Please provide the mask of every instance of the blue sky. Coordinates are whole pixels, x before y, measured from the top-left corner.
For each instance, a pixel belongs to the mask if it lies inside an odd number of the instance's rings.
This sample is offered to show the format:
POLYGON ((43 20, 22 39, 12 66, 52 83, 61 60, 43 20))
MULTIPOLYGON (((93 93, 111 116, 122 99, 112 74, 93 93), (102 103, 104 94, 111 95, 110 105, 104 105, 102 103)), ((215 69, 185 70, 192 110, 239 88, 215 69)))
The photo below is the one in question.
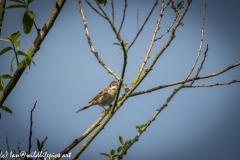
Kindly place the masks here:
MULTIPOLYGON (((77 1, 67 1, 54 24, 34 58, 37 67, 32 66, 29 72, 25 71, 15 87, 4 103, 13 111, 13 115, 1 111, 2 115, 0 122, 0 147, 1 151, 6 151, 5 133, 8 132, 10 148, 16 151, 18 142, 20 142, 22 150, 27 150, 29 134, 30 119, 30 111, 37 99, 37 106, 33 114, 33 141, 32 151, 37 150, 35 139, 43 140, 48 137, 44 149, 51 153, 57 153, 61 151, 82 134, 101 114, 102 108, 97 106, 88 109, 77 114, 75 112, 85 105, 114 79, 97 61, 95 57, 90 51, 87 41, 77 1)), ((239 124, 240 118, 240 83, 216 87, 189 89, 182 89, 173 99, 147 130, 128 152, 124 159, 129 160, 136 159, 193 160, 228 159, 235 160, 240 159, 240 128, 239 124)), ((199 47, 204 0, 192 1, 188 12, 183 21, 184 25, 176 30, 176 38, 160 58, 148 76, 135 91, 139 91, 181 80, 185 77, 191 68, 199 47)), ((224 2, 209 0, 206 16, 203 49, 209 44, 209 49, 206 61, 200 75, 201 76, 217 72, 231 65, 240 61, 239 28, 239 1, 224 2)), ((117 149, 120 144, 117 137, 121 135, 125 140, 134 138, 137 133, 136 126, 146 123, 163 103, 177 86, 173 86, 153 92, 129 98, 102 131, 82 154, 80 159, 95 159, 102 160, 107 158, 98 154, 102 152, 108 153, 112 149, 117 149)), ((117 40, 108 23, 91 10, 89 6, 83 0, 83 8, 85 12, 90 33, 93 44, 100 57, 105 63, 109 67, 120 77, 123 59, 119 46, 113 45, 117 40)), ((130 87, 144 58, 149 45, 159 13, 160 4, 159 3, 138 39, 128 53, 128 62, 124 82, 130 87)), ((130 44, 137 31, 136 15, 139 8, 139 25, 141 25, 155 1, 129 1, 124 25, 120 36, 130 44)), ((21 23, 24 10, 19 9, 6 10, 1 37, 8 36, 17 31, 23 32, 21 23)), ((35 19, 38 27, 42 29, 56 2, 52 0, 45 2, 36 0, 29 6, 37 15, 35 19)), ((240 79, 240 67, 236 67, 219 76, 194 82, 198 84, 220 83, 240 79)), ((0 57, 0 74, 10 74, 10 62, 15 53, 9 52, 0 57)), ((158 37, 166 30, 174 18, 174 11, 169 7, 164 14, 158 37)), ((20 50, 27 52, 37 34, 34 29, 29 35, 20 36, 21 43, 20 50)), ((167 35, 155 44, 148 62, 147 67, 171 35, 167 35)), ((115 1, 115 25, 119 26, 121 20, 123 5, 120 1, 115 1)), ((109 2, 105 7, 109 16, 111 15, 111 6, 109 2)), ((0 41, 0 50, 10 44, 0 41)), ((71 151, 72 155, 81 147, 82 142, 71 151)), ((203 55, 203 51, 196 67, 200 65, 203 55)), ((7 6, 11 3, 7 2, 7 6)))

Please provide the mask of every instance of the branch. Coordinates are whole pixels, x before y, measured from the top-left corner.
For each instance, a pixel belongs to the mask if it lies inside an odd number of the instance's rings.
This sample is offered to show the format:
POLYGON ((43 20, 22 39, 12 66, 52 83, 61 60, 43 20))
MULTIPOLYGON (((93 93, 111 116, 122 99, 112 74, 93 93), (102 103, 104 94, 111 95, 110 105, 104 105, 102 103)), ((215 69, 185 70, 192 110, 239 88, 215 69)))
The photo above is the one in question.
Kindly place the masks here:
MULTIPOLYGON (((88 0, 85 0, 90 7, 98 14, 105 19, 104 15, 103 15, 94 7, 92 5, 88 0)), ((81 1, 82 0, 80 0, 80 1, 81 1)), ((78 2, 79 4, 79 1, 78 2)))
POLYGON ((4 7, 5 9, 6 0, 0 0, 0 34, 1 36, 2 25, 4 21, 4 16, 5 10, 3 10, 4 7), (1 11, 2 10, 2 13, 1 11))
MULTIPOLYGON (((120 32, 122 28, 125 18, 126 13, 126 9, 128 5, 127 2, 127 0, 125 0, 125 5, 123 11, 123 15, 120 27, 117 33, 118 34, 120 34, 120 32)), ((113 23, 113 25, 114 25, 114 24, 113 23)))
POLYGON ((128 53, 128 51, 134 43, 139 35, 143 29, 148 20, 152 13, 154 9, 158 3, 158 0, 156 0, 153 6, 145 20, 141 27, 138 31, 132 42, 130 44, 126 50, 128 53))
POLYGON ((114 26, 114 17, 115 19, 114 14, 114 0, 111 0, 112 12, 112 23, 114 26))
MULTIPOLYGON (((125 155, 128 149, 137 141, 138 141, 138 140, 141 135, 151 124, 156 118, 158 115, 168 104, 178 91, 183 88, 183 85, 182 85, 176 89, 174 89, 174 91, 172 93, 167 99, 163 105, 159 108, 148 122, 146 122, 145 126, 140 130, 133 140, 131 140, 128 146, 123 150, 122 151, 120 155, 120 159, 121 158, 125 155)), ((117 158, 118 160, 119 158, 119 157, 117 158)))
MULTIPOLYGON (((205 17, 206 11, 206 7, 208 0, 206 0, 206 4, 205 2, 204 8, 202 20, 202 32, 200 40, 200 44, 197 56, 191 69, 189 73, 184 80, 185 81, 187 80, 192 73, 192 71, 193 71, 195 67, 201 52, 203 44, 204 34, 204 27, 205 17)), ((195 77, 195 79, 198 75, 201 69, 199 67, 199 69, 195 77)), ((191 84, 195 83, 194 82, 193 80, 191 84)), ((206 51, 208 50, 208 46, 207 45, 207 49, 206 51)))
MULTIPOLYGON (((53 10, 46 23, 43 27, 41 31, 40 31, 32 45, 29 50, 27 54, 32 57, 36 54, 36 52, 40 47, 40 46, 44 39, 47 35, 54 23, 65 2, 67 0, 58 0, 58 2, 56 2, 56 5, 53 10)), ((23 73, 25 69, 19 69, 21 70, 16 70, 13 76, 2 93, 1 92, 0 99, 0 107, 4 102, 5 100, 8 96, 17 83, 23 73)), ((25 60, 24 58, 23 61, 25 60)))
POLYGON ((30 130, 29 141, 28 154, 30 154, 31 147, 31 143, 32 131, 32 126, 33 122, 32 119, 32 115, 37 103, 37 101, 36 101, 33 108, 32 108, 30 116, 30 130))
POLYGON ((208 87, 219 86, 228 84, 229 85, 233 83, 240 83, 240 80, 233 80, 233 81, 221 83, 211 84, 206 84, 191 86, 193 85, 185 85, 184 88, 195 88, 204 87, 208 87))
POLYGON ((150 65, 149 68, 145 69, 145 72, 141 78, 137 81, 135 79, 136 83, 136 84, 132 86, 132 88, 130 90, 130 95, 137 87, 148 74, 153 68, 153 67, 157 61, 158 59, 171 43, 175 37, 175 32, 185 15, 192 1, 190 0, 189 0, 187 5, 179 21, 177 22, 175 26, 172 30, 171 35, 169 39, 165 45, 156 55, 156 56, 150 65))
POLYGON ((179 20, 180 19, 178 10, 176 8, 174 4, 174 1, 173 0, 169 0, 172 4, 172 6, 171 6, 173 9, 176 15, 176 18, 177 16, 179 20))
MULTIPOLYGON (((180 81, 179 81, 163 85, 149 89, 142 91, 132 93, 129 97, 136 96, 138 95, 147 93, 161 89, 172 86, 184 83, 184 80, 180 81)), ((239 62, 235 64, 233 64, 222 70, 218 72, 203 76, 202 76, 195 78, 188 79, 186 82, 190 82, 194 80, 198 80, 212 77, 219 75, 231 69, 232 68, 239 66, 240 66, 240 62, 239 62)))
MULTIPOLYGON (((107 114, 106 110, 105 112, 104 110, 99 117, 94 123, 94 124, 85 131, 80 137, 76 139, 67 147, 58 154, 59 156, 52 159, 54 160, 58 160, 56 159, 62 158, 60 157, 64 154, 66 154, 73 148, 78 144, 86 137, 96 128, 100 125, 100 123, 104 118, 107 114)), ((84 150, 87 146, 86 141, 83 146, 85 147, 84 150)))
MULTIPOLYGON (((8 139, 8 135, 6 131, 6 143, 8 151, 8 153, 9 155, 11 151, 10 150, 8 139)), ((12 158, 10 155, 9 159, 11 160, 12 158)))
POLYGON ((153 34, 150 44, 150 45, 146 53, 145 59, 144 60, 135 79, 132 85, 134 86, 139 80, 143 70, 147 62, 147 61, 150 57, 150 53, 154 44, 154 40, 158 31, 160 28, 160 23, 163 16, 164 6, 164 4, 165 0, 162 0, 162 7, 160 11, 160 15, 157 21, 156 27, 153 34))

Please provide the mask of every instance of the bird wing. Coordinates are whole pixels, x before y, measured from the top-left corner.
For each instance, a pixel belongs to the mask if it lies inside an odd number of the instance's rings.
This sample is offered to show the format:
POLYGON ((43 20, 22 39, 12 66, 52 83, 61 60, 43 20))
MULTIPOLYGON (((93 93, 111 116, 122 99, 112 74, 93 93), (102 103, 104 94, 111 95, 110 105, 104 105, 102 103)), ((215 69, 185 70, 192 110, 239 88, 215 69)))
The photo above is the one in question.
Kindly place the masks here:
POLYGON ((90 101, 87 103, 92 103, 92 102, 97 100, 98 98, 107 94, 108 92, 108 88, 107 88, 103 90, 98 94, 90 101))

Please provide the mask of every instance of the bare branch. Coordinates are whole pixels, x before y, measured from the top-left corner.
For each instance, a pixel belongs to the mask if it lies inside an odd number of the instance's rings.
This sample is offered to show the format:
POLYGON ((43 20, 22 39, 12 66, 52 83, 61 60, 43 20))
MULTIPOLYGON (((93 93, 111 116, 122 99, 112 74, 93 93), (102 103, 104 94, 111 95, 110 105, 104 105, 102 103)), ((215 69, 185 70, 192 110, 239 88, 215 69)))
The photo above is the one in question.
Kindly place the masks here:
POLYGON ((228 84, 229 85, 233 83, 240 83, 240 80, 234 80, 230 82, 219 83, 213 84, 206 84, 191 86, 193 85, 185 85, 184 88, 192 88, 207 87, 211 87, 216 86, 227 85, 228 84))
MULTIPOLYGON (((40 48, 40 46, 50 30, 54 23, 65 2, 67 0, 59 0, 55 3, 57 3, 57 5, 55 5, 53 10, 47 21, 35 39, 27 54, 28 55, 31 57, 33 57, 40 48)), ((16 85, 18 81, 23 73, 25 69, 18 69, 20 70, 16 70, 13 76, 0 96, 0 106, 2 106, 2 105, 12 90, 16 85)), ((24 58, 23 61, 25 60, 24 58)))
POLYGON ((139 8, 137 11, 137 32, 139 29, 139 17, 138 19, 139 15, 139 8))
POLYGON ((153 34, 150 44, 150 45, 146 53, 146 55, 144 60, 135 79, 132 85, 135 85, 139 80, 143 70, 146 64, 148 59, 150 58, 150 54, 153 46, 154 45, 154 41, 157 33, 160 28, 160 23, 163 16, 164 6, 164 4, 165 0, 162 0, 162 6, 161 8, 159 17, 157 21, 156 27, 153 34))
MULTIPOLYGON (((149 89, 142 91, 132 93, 129 97, 130 97, 142 94, 149 93, 153 91, 154 91, 168 87, 184 83, 184 80, 180 81, 179 81, 163 85, 149 89)), ((188 79, 186 82, 190 82, 194 80, 198 80, 212 77, 219 75, 231 69, 232 68, 239 66, 240 66, 240 62, 239 62, 235 64, 233 64, 222 70, 215 73, 210 74, 208 75, 202 76, 195 78, 188 79)))
POLYGON ((204 57, 201 63, 200 67, 199 67, 197 72, 193 79, 193 81, 189 84, 192 85, 195 81, 195 80, 198 76, 200 72, 203 67, 203 65, 205 61, 207 55, 208 49, 208 43, 207 46, 205 53, 204 51, 204 57))
MULTIPOLYGON (((199 57, 200 56, 203 44, 204 34, 204 25, 205 19, 206 9, 207 1, 209 0, 206 0, 206 2, 204 6, 204 8, 202 20, 202 32, 200 40, 200 44, 197 56, 191 69, 189 73, 184 80, 186 81, 192 73, 195 67, 199 57)), ((200 70, 199 70, 196 75, 195 77, 197 77, 198 73, 199 75, 200 70)), ((192 85, 194 82, 195 81, 192 81, 192 85)), ((208 51, 208 48, 207 49, 208 51)))
POLYGON ((41 142, 41 144, 40 148, 42 149, 44 147, 44 143, 45 143, 47 139, 47 135, 44 140, 44 141, 41 142))
POLYGON ((122 28, 125 18, 126 13, 126 9, 128 5, 127 2, 127 0, 125 0, 125 5, 123 11, 123 15, 120 27, 117 33, 118 34, 120 34, 120 32, 122 28))
MULTIPOLYGON (((98 55, 98 52, 96 52, 93 45, 91 41, 89 30, 87 24, 86 18, 83 11, 82 6, 81 0, 78 0, 79 6, 80 7, 79 12, 81 13, 82 17, 85 30, 87 39, 88 41, 88 43, 92 53, 94 54, 98 61, 107 71, 109 73, 113 75, 117 81, 121 81, 120 80, 116 73, 114 72, 107 66, 105 64, 100 58, 98 55)), ((127 85, 123 84, 124 87, 127 85)))
POLYGON ((28 154, 30 154, 31 147, 31 143, 32 131, 32 123, 33 125, 32 115, 37 103, 37 101, 36 101, 31 111, 30 118, 30 129, 29 142, 28 150, 28 154))
POLYGON ((141 27, 138 31, 136 35, 126 50, 128 53, 128 51, 134 43, 139 35, 143 29, 148 20, 152 13, 154 9, 158 3, 158 0, 156 0, 153 6, 145 20, 141 27))
POLYGON ((111 0, 112 12, 112 23, 114 26, 114 17, 115 19, 114 14, 114 0, 111 0))
POLYGON ((19 152, 20 155, 21 150, 20 146, 20 142, 18 142, 18 147, 17 148, 19 152))
POLYGON ((172 4, 172 6, 171 6, 173 9, 176 15, 176 18, 177 16, 179 20, 180 19, 178 10, 177 9, 174 4, 174 1, 173 0, 169 0, 172 4))
MULTIPOLYGON (((102 17, 105 18, 105 16, 103 15, 94 7, 93 6, 88 0, 85 0, 90 7, 98 14, 102 17)), ((80 1, 81 1, 82 0, 80 0, 80 1)), ((79 3, 79 2, 78 1, 78 3, 79 3)))
MULTIPOLYGON (((94 123, 94 124, 85 131, 80 137, 76 139, 67 147, 59 153, 59 157, 52 158, 55 160, 60 159, 63 154, 67 154, 68 152, 78 144, 86 137, 96 128, 99 126, 101 122, 107 114, 108 113, 104 110, 99 117, 94 123)), ((88 144, 87 143, 86 141, 83 146, 85 147, 84 149, 86 148, 88 144)), ((77 156, 79 156, 78 154, 77 156)))
POLYGON ((4 21, 4 15, 5 11, 1 9, 5 8, 6 0, 0 0, 0 10, 2 10, 0 13, 0 34, 1 36, 2 25, 4 21))
MULTIPOLYGON (((6 143, 8 151, 8 154, 10 154, 11 150, 10 149, 8 139, 8 135, 6 131, 6 143)), ((10 155, 9 159, 11 160, 12 158, 10 155)))

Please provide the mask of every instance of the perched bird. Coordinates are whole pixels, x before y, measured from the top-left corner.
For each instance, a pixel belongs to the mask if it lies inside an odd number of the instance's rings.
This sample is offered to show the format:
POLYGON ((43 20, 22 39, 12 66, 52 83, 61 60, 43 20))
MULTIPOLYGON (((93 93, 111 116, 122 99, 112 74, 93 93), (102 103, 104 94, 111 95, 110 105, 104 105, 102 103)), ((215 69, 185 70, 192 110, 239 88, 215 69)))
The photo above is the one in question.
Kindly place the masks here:
POLYGON ((118 84, 118 82, 114 81, 107 87, 107 88, 102 91, 91 100, 88 104, 89 105, 87 105, 76 112, 77 113, 94 105, 98 105, 104 108, 105 110, 104 106, 107 106, 111 104, 114 100, 116 95, 118 84))

